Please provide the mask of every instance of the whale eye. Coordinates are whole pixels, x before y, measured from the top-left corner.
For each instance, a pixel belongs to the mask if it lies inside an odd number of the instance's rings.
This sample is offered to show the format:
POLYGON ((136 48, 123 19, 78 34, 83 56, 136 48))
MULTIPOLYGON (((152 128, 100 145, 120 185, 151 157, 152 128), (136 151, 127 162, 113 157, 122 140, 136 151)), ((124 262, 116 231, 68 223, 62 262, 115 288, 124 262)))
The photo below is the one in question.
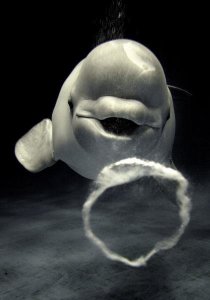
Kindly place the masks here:
POLYGON ((169 111, 166 119, 166 123, 170 118, 170 110, 169 111))
POLYGON ((72 99, 69 99, 68 102, 70 109, 72 116, 73 114, 73 106, 72 99))

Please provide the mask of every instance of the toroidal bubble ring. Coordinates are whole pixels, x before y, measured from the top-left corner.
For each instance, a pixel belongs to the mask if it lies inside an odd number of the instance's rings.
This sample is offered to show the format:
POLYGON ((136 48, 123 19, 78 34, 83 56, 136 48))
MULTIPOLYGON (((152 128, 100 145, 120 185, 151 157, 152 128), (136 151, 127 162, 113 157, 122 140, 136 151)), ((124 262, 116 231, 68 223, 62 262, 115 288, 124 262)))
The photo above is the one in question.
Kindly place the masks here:
POLYGON ((155 162, 138 159, 134 157, 122 160, 105 167, 99 175, 96 181, 96 187, 92 193, 89 196, 83 206, 83 217, 85 233, 88 238, 98 247, 99 247, 105 256, 111 260, 118 261, 130 266, 137 267, 144 266, 153 255, 161 250, 165 250, 173 247, 177 243, 184 231, 190 219, 191 201, 189 197, 186 194, 188 186, 188 182, 180 172, 178 171, 155 162), (181 223, 178 229, 171 237, 162 240, 156 243, 153 249, 149 251, 146 255, 142 255, 136 259, 131 260, 116 253, 109 249, 104 242, 97 237, 92 231, 90 223, 90 214, 92 207, 98 199, 108 188, 133 181, 145 176, 152 176, 175 181, 177 182, 176 199, 179 209, 179 215, 181 223), (125 168, 125 172, 120 171, 121 167, 125 168))

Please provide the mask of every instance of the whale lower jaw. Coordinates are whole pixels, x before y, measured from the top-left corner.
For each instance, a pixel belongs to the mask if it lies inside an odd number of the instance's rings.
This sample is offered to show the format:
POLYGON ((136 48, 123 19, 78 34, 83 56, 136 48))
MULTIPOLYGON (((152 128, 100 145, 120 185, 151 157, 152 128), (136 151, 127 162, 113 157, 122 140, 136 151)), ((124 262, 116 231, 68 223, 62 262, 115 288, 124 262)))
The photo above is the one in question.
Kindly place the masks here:
POLYGON ((135 133, 135 132, 139 127, 139 125, 132 121, 127 119, 122 118, 110 117, 99 121, 101 124, 104 130, 109 133, 122 136, 130 136, 135 133))

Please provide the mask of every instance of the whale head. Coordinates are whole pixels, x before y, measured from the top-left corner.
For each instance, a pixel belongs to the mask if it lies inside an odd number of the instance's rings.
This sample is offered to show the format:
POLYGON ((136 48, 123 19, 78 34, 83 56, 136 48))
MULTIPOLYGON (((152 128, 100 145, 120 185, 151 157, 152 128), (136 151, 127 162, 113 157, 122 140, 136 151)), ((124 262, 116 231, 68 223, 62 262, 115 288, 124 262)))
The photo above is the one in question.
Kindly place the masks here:
MULTIPOLYGON (((52 137, 47 139, 47 150, 42 151, 45 155, 42 159, 42 167, 36 168, 36 161, 30 169, 32 171, 40 170, 55 161, 61 160, 78 173, 83 176, 94 180, 104 166, 128 157, 135 157, 147 160, 159 161, 166 164, 170 162, 175 130, 175 121, 172 97, 167 85, 165 76, 161 64, 153 53, 144 46, 131 40, 120 39, 103 43, 92 50, 75 68, 63 84, 52 115, 52 123, 48 120, 47 124, 46 137, 52 137)), ((25 147, 24 151, 28 152, 21 139, 16 146, 16 155, 24 165, 20 152, 25 147)), ((27 136, 23 137, 27 140, 27 136)))

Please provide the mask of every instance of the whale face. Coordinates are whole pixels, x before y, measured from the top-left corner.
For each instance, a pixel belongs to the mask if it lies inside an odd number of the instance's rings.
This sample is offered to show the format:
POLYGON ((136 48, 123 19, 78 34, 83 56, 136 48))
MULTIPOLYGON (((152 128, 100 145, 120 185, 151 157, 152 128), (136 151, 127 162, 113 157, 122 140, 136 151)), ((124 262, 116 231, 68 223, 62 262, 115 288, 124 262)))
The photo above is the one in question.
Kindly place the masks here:
POLYGON ((131 156, 163 162, 167 162, 170 158, 174 135, 175 123, 172 99, 168 88, 163 70, 159 62, 152 52, 140 44, 127 40, 117 40, 98 45, 76 68, 66 81, 62 89, 53 113, 53 144, 55 160, 61 159, 81 175, 94 179, 102 168, 106 165, 131 156))
POLYGON ((134 157, 162 162, 167 164, 170 160, 175 130, 175 119, 172 98, 166 82, 164 72, 158 60, 152 52, 142 45, 136 42, 122 39, 110 41, 100 45, 93 49, 86 58, 79 63, 64 83, 55 106, 52 117, 52 148, 51 155, 54 161, 61 160, 81 175, 94 180, 104 166, 128 157, 134 157))

